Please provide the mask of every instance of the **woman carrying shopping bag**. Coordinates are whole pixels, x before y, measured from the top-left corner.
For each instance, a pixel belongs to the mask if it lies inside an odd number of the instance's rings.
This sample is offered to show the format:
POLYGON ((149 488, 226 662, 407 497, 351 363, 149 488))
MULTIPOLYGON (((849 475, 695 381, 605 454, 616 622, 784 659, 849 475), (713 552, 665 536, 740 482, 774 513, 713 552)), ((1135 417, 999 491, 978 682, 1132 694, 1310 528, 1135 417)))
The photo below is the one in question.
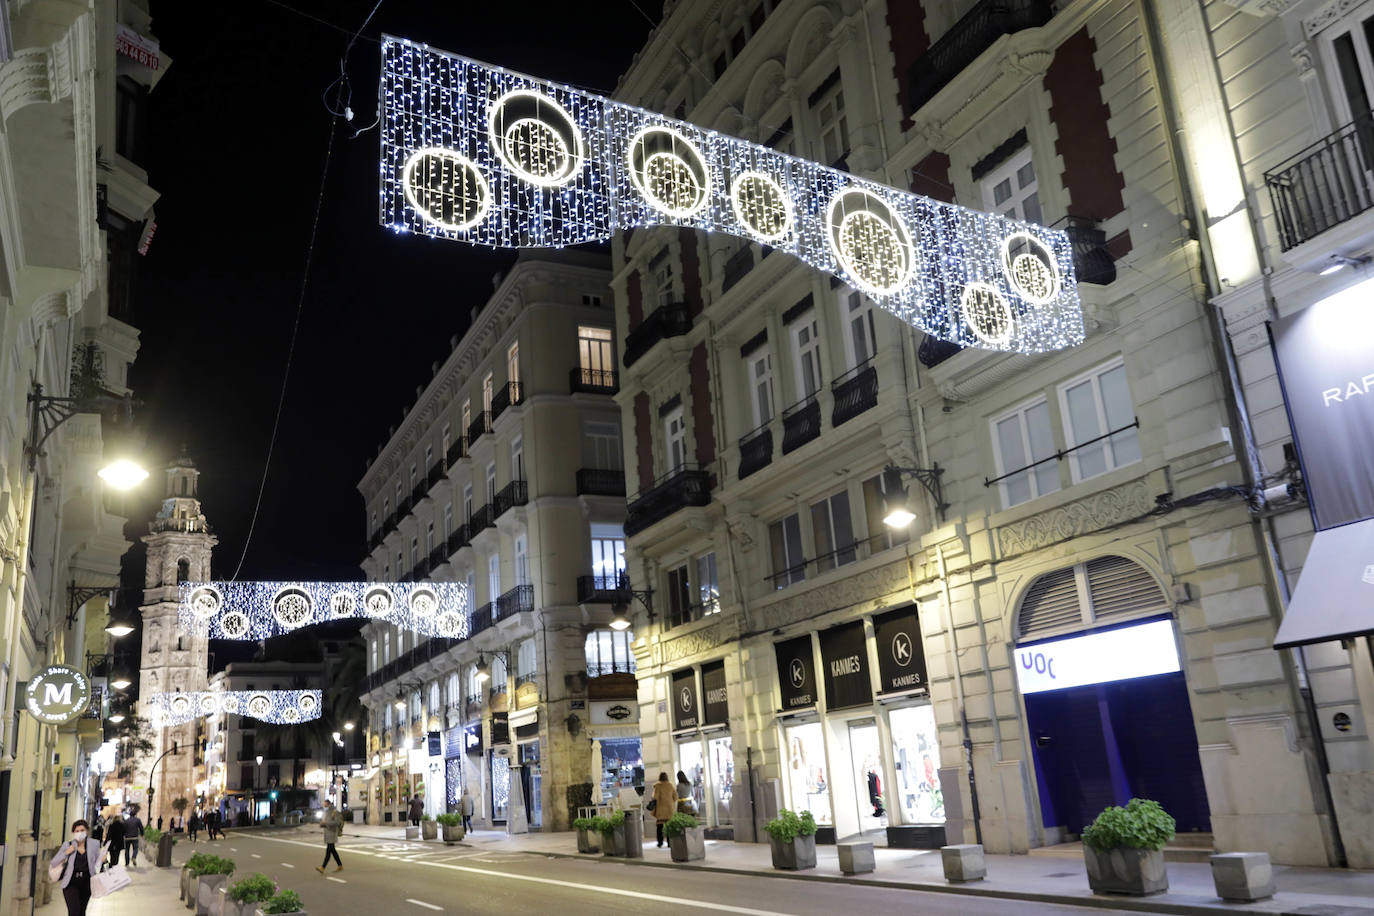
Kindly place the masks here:
POLYGON ((58 849, 49 865, 49 878, 61 886, 69 916, 84 916, 91 896, 91 877, 99 872, 104 852, 97 842, 88 838, 88 823, 83 818, 73 822, 71 837, 58 849))

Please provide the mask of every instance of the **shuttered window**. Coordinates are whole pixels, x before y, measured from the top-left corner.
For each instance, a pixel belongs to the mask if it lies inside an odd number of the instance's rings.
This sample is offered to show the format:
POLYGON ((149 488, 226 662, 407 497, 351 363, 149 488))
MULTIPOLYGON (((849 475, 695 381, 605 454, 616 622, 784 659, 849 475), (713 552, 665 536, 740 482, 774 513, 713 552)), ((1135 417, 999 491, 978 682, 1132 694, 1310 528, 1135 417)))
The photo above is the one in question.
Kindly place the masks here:
POLYGON ((1024 597, 1018 619, 1018 639, 1035 638, 1086 628, 1096 623, 1147 616, 1170 610, 1169 601, 1152 576, 1139 564, 1121 556, 1105 556, 1042 575, 1031 584, 1024 597))

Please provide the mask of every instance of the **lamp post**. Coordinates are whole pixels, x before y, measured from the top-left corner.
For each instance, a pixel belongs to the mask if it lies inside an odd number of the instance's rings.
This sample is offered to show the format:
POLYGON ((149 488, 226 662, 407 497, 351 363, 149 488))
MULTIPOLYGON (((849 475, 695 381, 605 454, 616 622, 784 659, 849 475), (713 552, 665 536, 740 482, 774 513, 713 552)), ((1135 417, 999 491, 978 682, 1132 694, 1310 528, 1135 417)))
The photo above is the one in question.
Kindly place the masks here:
POLYGON ((255 826, 258 822, 257 795, 258 789, 261 777, 261 766, 264 759, 262 755, 256 755, 255 759, 256 763, 252 801, 253 810, 252 813, 252 821, 255 826))
POLYGON ((174 741, 171 749, 159 756, 150 769, 148 792, 148 813, 150 823, 153 819, 154 815, 155 783, 155 773, 156 767, 166 756, 179 754, 178 744, 174 741))

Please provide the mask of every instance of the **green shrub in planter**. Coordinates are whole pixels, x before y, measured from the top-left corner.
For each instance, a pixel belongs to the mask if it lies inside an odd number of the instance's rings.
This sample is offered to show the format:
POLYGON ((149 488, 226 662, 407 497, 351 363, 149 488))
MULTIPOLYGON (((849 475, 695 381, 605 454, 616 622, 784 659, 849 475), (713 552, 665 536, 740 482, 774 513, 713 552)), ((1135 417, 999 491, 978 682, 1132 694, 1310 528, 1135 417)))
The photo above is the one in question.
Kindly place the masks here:
POLYGON ((254 874, 230 886, 226 892, 229 898, 237 904, 266 902, 273 897, 277 890, 275 882, 263 873, 254 874))
POLYGON ((187 865, 194 877, 213 875, 231 875, 237 866, 233 860, 209 854, 202 854, 196 853, 188 860, 187 865))
POLYGON ((686 862, 705 859, 705 841, 704 828, 700 826, 696 816, 683 812, 677 812, 664 824, 664 832, 668 839, 671 857, 674 862, 686 862))
POLYGON ((818 828, 810 811, 804 811, 799 815, 792 811, 784 808, 779 811, 778 817, 768 822, 764 827, 770 836, 782 842, 790 842, 801 836, 813 836, 818 828))
POLYGON ((465 831, 462 825, 461 815, 446 813, 434 817, 433 822, 438 825, 437 829, 442 832, 442 840, 449 845, 461 841, 465 835, 465 831))
POLYGON ((1106 808, 1083 832, 1084 858, 1091 888, 1096 893, 1113 893, 1141 896, 1168 890, 1168 881, 1162 850, 1175 835, 1176 821, 1155 801, 1132 798, 1125 807, 1114 806, 1106 808))
POLYGON ((298 893, 292 890, 283 890, 268 900, 260 911, 265 914, 289 914, 300 913, 304 911, 303 902, 298 893))
POLYGON ((457 814, 452 814, 446 813, 433 817, 427 814, 422 817, 422 820, 434 820, 439 826, 458 826, 461 822, 461 816, 457 814))
POLYGON ((600 833, 595 824, 595 818, 589 817, 578 817, 573 820, 572 825, 577 834, 577 848, 579 853, 594 853, 600 851, 600 833))
POLYGON ((688 829, 698 827, 699 823, 695 816, 682 812, 677 812, 664 824, 664 832, 667 837, 682 836, 688 829))
POLYGON ((606 816, 599 815, 591 819, 601 836, 601 850, 605 856, 625 856, 627 852, 626 831, 626 813, 622 810, 617 810, 606 816))
POLYGON ((799 815, 788 809, 781 809, 777 818, 770 821, 764 826, 770 837, 770 849, 774 868, 793 870, 816 867, 815 839, 816 824, 810 811, 804 811, 799 815))

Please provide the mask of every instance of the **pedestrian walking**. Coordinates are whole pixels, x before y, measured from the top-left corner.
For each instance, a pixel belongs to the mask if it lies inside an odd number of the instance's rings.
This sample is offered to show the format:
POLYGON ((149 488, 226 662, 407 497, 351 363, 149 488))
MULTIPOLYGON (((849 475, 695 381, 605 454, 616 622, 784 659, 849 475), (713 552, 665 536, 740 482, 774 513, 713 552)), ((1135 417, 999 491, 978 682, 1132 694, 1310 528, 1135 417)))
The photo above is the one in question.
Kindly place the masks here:
POLYGON ((104 843, 105 821, 102 816, 97 813, 95 817, 95 821, 90 830, 91 836, 98 843, 104 843))
POLYGON ((110 820, 107 827, 107 849, 108 861, 110 865, 118 864, 120 856, 124 848, 124 841, 126 833, 125 823, 117 813, 110 820))
POLYGON ((325 846, 325 855, 321 866, 317 867, 317 871, 323 875, 331 857, 336 864, 335 872, 342 870, 342 865, 336 847, 343 825, 343 819, 341 813, 336 810, 332 801, 325 799, 321 824, 325 846))
POLYGON ((191 843, 197 842, 197 835, 202 825, 199 812, 193 812, 188 823, 188 838, 191 843))
POLYGON ((49 864, 50 877, 59 873, 59 878, 52 878, 61 886, 68 916, 85 916, 91 895, 91 876, 99 872, 104 852, 99 843, 88 837, 89 825, 83 818, 72 823, 71 837, 56 852, 49 864))
POLYGON ((420 825, 421 817, 423 813, 423 797, 417 794, 412 796, 409 803, 409 816, 411 825, 417 827, 420 825))
POLYGON ((677 801, 676 810, 695 815, 695 806, 693 785, 684 772, 680 770, 677 773, 677 801))
POLYGON ((125 861, 125 866, 137 867, 137 857, 140 843, 144 830, 144 825, 135 812, 131 812, 124 821, 125 831, 124 843, 125 861))
POLYGON ((208 840, 212 841, 216 839, 216 827, 217 811, 212 810, 206 813, 204 820, 204 825, 207 832, 208 840))
POLYGON ((158 816, 156 824, 156 828, 159 832, 163 830, 163 816, 158 816))
POLYGON ((677 811, 678 790, 669 780, 667 772, 660 772, 659 780, 653 785, 652 802, 652 809, 656 822, 657 847, 662 847, 665 841, 664 828, 666 823, 677 811))
POLYGON ((462 792, 460 803, 460 810, 463 826, 465 831, 472 831, 472 817, 474 810, 474 800, 465 786, 462 792))

